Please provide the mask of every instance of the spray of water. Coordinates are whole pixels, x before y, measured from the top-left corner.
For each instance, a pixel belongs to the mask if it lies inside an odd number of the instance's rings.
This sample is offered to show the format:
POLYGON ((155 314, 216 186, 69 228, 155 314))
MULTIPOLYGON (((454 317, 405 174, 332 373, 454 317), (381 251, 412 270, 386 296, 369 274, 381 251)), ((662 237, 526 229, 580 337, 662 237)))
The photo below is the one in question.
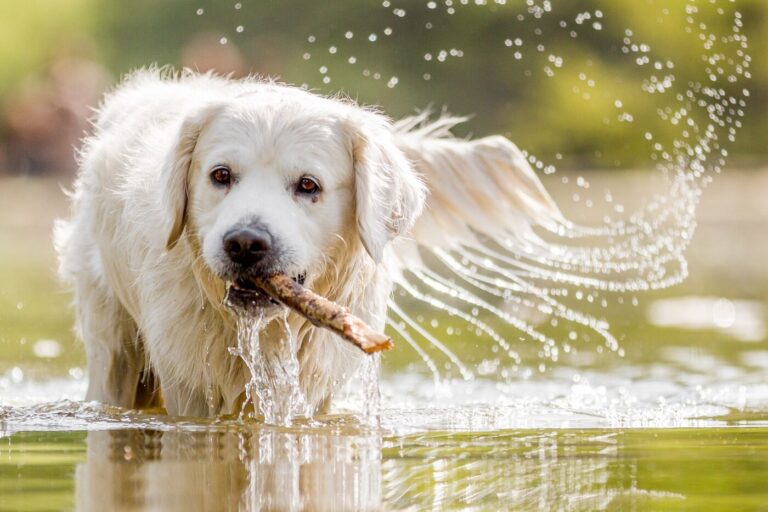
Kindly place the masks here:
POLYGON ((242 359, 251 376, 245 390, 245 399, 241 415, 245 415, 248 407, 253 407, 254 412, 260 415, 266 423, 287 426, 297 417, 307 417, 309 413, 304 396, 299 385, 299 364, 297 356, 298 349, 297 342, 288 325, 286 311, 283 317, 268 323, 259 315, 255 316, 243 313, 237 318, 238 338, 237 346, 230 350, 231 354, 242 359), (276 346, 271 346, 261 343, 261 334, 266 328, 282 333, 276 346))
MULTIPOLYGON (((667 48, 644 41, 632 27, 617 27, 607 11, 586 10, 567 20, 568 5, 548 0, 528 0, 524 2, 452 0, 407 6, 386 0, 381 3, 382 28, 363 35, 351 28, 328 37, 328 53, 318 70, 325 85, 332 82, 332 70, 345 66, 358 68, 365 80, 386 80, 390 89, 404 83, 403 77, 389 76, 366 64, 363 49, 348 44, 359 39, 371 44, 394 45, 409 11, 427 8, 429 21, 423 26, 427 33, 449 17, 461 15, 461 9, 513 9, 518 13, 508 18, 526 26, 526 32, 541 36, 543 29, 562 32, 561 41, 589 36, 588 31, 613 34, 618 64, 640 68, 641 78, 636 91, 656 107, 654 125, 659 126, 657 135, 644 129, 639 134, 667 191, 647 199, 639 210, 628 214, 608 190, 603 199, 616 218, 606 215, 602 224, 585 226, 563 219, 529 220, 525 227, 490 232, 477 225, 445 246, 422 245, 408 249, 419 256, 404 259, 394 273, 398 289, 390 303, 390 326, 395 336, 413 348, 439 383, 442 369, 453 370, 464 380, 475 378, 472 368, 456 356, 447 340, 458 334, 462 344, 490 344, 514 372, 524 366, 515 341, 538 343, 539 370, 571 350, 574 340, 591 340, 591 332, 603 340, 595 348, 624 354, 598 307, 604 311, 612 300, 622 303, 628 293, 634 305, 637 293, 674 286, 686 278, 688 270, 685 254, 695 231, 697 206, 704 189, 723 168, 744 114, 749 93, 741 84, 750 77, 750 60, 741 14, 725 2, 715 0, 661 3, 657 20, 660 25, 680 14, 685 25, 674 27, 690 35, 690 44, 698 49, 702 64, 698 70, 688 62, 677 62, 665 55, 667 48)), ((522 66, 527 77, 538 67, 548 79, 570 72, 574 77, 573 92, 586 102, 598 101, 601 84, 591 63, 566 56, 569 52, 512 34, 501 43, 511 52, 509 66, 522 66)), ((436 67, 453 59, 472 58, 470 51, 457 48, 426 48, 412 56, 426 68, 420 79, 431 81, 436 67)), ((613 97, 616 119, 595 121, 630 125, 646 113, 631 111, 632 98, 613 97)), ((401 128, 433 130, 433 135, 444 136, 449 126, 432 127, 424 114, 401 124, 401 128)), ((589 181, 578 176, 573 200, 592 208, 589 181)), ((557 168, 524 151, 530 167, 546 176, 555 173, 557 168)), ((325 40, 310 34, 305 60, 323 52, 325 40)))

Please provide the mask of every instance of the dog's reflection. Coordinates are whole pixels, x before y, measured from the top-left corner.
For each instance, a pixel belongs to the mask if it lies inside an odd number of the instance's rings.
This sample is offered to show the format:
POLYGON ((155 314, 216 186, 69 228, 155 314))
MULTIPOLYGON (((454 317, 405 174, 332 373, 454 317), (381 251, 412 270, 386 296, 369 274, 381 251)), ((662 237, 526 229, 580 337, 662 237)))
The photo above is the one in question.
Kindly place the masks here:
POLYGON ((99 511, 112 510, 202 510, 231 511, 314 510, 318 511, 377 510, 381 509, 381 438, 377 436, 286 432, 273 430, 212 432, 138 430, 90 431, 87 440, 87 460, 76 469, 76 499, 79 510, 99 511))

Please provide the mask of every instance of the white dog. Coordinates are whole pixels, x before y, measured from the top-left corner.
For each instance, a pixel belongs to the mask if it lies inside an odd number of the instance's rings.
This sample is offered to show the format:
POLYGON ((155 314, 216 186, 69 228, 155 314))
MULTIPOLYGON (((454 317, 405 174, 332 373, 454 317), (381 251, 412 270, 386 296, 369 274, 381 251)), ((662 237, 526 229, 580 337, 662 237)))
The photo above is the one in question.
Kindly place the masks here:
MULTIPOLYGON (((187 72, 178 77, 147 69, 134 74, 108 95, 96 119, 93 135, 84 140, 70 221, 57 224, 56 241, 62 275, 74 286, 78 333, 86 345, 89 385, 86 399, 132 408, 156 401, 155 389, 160 389, 168 413, 175 415, 207 415, 233 413, 249 377, 245 364, 228 350, 236 345, 235 313, 223 304, 227 282, 235 282, 231 294, 270 319, 283 309, 259 292, 243 286, 248 276, 275 270, 287 273, 316 292, 347 307, 376 329, 383 329, 392 280, 385 261, 396 261, 390 242, 410 232, 410 243, 452 244, 473 227, 488 233, 519 224, 558 218, 559 213, 514 145, 499 136, 472 142, 449 137, 449 121, 426 127, 392 125, 384 116, 346 101, 324 98, 301 89, 255 79, 238 81, 187 72), (415 226, 429 193, 428 210, 415 226)), ((287 320, 298 341, 301 387, 313 411, 327 409, 334 392, 354 373, 365 355, 327 331, 292 313, 287 320)), ((282 343, 278 322, 268 322, 260 336, 263 351, 282 343)), ((415 252, 404 243, 399 262, 408 253, 415 263, 415 252)))

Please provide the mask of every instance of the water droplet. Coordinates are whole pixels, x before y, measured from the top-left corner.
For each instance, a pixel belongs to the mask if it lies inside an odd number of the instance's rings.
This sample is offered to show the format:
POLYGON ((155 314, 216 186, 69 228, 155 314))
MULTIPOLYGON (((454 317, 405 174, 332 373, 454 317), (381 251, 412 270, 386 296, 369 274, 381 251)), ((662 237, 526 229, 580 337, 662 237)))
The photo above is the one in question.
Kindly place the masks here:
POLYGON ((24 379, 24 373, 22 369, 18 367, 13 367, 10 371, 10 377, 11 381, 15 384, 17 384, 21 383, 24 379))
POLYGON ((61 344, 57 340, 42 339, 35 342, 33 346, 33 352, 36 357, 50 359, 60 357, 62 350, 61 344))

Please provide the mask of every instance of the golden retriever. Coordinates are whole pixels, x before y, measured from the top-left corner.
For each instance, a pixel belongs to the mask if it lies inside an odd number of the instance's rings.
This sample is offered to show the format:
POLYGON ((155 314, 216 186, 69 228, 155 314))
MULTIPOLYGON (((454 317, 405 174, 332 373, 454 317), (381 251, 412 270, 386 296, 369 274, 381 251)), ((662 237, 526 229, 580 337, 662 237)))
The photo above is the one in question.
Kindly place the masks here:
MULTIPOLYGON (((154 402, 159 388, 168 414, 198 416, 234 413, 250 375, 244 363, 229 350, 237 344, 236 312, 223 303, 228 283, 232 283, 231 295, 267 319, 260 336, 262 351, 277 350, 284 336, 279 323, 268 321, 281 315, 283 308, 258 291, 243 285, 249 275, 278 270, 351 310, 374 328, 383 330, 394 267, 418 261, 415 243, 448 244, 472 227, 491 233, 519 222, 521 218, 556 219, 559 213, 516 147, 500 136, 470 142, 449 136, 450 120, 420 128, 414 121, 394 125, 385 116, 347 101, 322 97, 302 89, 259 79, 236 80, 187 72, 176 75, 157 70, 142 70, 126 78, 105 100, 81 151, 71 218, 57 223, 55 236, 62 276, 73 286, 78 335, 85 343, 88 367, 87 399, 130 408, 154 402), (427 201, 428 209, 414 227, 427 201), (402 249, 392 248, 400 237, 402 249)), ((291 313, 286 320, 297 341, 301 388, 311 411, 328 410, 334 393, 356 372, 364 355, 329 332, 291 313)))

